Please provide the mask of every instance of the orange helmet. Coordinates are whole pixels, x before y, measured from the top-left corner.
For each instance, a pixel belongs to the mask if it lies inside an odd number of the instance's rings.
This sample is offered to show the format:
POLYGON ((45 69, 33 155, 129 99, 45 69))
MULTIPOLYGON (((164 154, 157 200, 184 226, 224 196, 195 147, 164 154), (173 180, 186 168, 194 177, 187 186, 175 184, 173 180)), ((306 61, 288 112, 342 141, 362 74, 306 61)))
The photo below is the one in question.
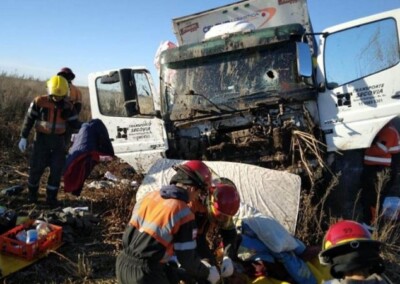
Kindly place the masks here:
POLYGON ((322 250, 319 256, 321 264, 330 265, 331 267, 331 274, 336 278, 341 278, 345 272, 365 267, 371 267, 372 273, 381 273, 384 269, 383 262, 379 255, 381 243, 379 241, 373 240, 370 232, 364 226, 357 222, 349 220, 342 220, 332 225, 328 230, 324 238, 323 243, 322 250))
POLYGON ((211 190, 209 205, 209 209, 211 216, 217 220, 225 221, 236 214, 239 208, 240 204, 240 197, 238 191, 236 187, 233 183, 217 183, 211 190))
MULTIPOLYGON (((212 173, 210 169, 204 162, 197 160, 191 160, 179 165, 177 165, 173 167, 178 173, 181 172, 185 174, 195 185, 201 188, 206 189, 210 187, 211 185, 212 177, 212 173)), ((175 181, 173 176, 170 183, 175 183, 178 181, 175 181)))

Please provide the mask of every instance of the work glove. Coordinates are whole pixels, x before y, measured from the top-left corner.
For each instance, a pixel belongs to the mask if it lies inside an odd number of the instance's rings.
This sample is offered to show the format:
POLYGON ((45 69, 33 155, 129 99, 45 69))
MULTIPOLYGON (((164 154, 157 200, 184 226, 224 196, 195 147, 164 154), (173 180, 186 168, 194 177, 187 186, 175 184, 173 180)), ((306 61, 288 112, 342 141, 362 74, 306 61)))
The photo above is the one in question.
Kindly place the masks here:
POLYGON ((216 284, 220 279, 220 275, 216 267, 215 266, 211 266, 207 261, 203 260, 201 261, 208 269, 209 267, 209 275, 207 279, 211 284, 216 284))
POLYGON ((18 145, 19 148, 22 153, 25 152, 27 145, 27 139, 25 138, 21 138, 18 145))
POLYGON ((224 256, 223 259, 221 266, 221 277, 226 278, 226 277, 230 277, 233 273, 234 271, 234 267, 233 262, 230 257, 224 256))

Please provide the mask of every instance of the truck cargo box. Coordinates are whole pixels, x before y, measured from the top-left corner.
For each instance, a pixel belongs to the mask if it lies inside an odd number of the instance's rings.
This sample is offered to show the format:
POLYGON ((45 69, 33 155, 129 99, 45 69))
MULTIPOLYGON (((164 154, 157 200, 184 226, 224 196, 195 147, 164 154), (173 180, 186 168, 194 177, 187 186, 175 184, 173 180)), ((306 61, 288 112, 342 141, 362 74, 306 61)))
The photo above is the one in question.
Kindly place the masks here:
POLYGON ((179 45, 194 43, 204 40, 205 33, 209 31, 211 27, 224 23, 239 21, 244 21, 254 25, 255 29, 260 29, 296 23, 301 24, 307 31, 311 31, 311 25, 306 0, 245 0, 197 13, 173 19, 173 28, 179 45))

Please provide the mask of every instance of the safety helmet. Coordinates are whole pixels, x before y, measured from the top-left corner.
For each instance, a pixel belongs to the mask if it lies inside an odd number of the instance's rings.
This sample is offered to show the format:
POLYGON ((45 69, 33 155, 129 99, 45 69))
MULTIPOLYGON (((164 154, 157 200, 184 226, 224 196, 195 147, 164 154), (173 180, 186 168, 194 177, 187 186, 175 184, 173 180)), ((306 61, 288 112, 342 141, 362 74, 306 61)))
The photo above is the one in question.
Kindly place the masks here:
POLYGON ((240 197, 238 191, 236 187, 232 182, 232 184, 228 183, 218 183, 210 189, 211 193, 209 199, 209 210, 212 217, 218 220, 222 220, 226 221, 227 217, 231 217, 235 215, 239 209, 240 203, 240 197))
POLYGON ((323 243, 322 250, 319 256, 320 262, 325 265, 330 265, 331 269, 330 270, 333 277, 337 278, 341 278, 345 272, 367 267, 374 273, 380 273, 384 271, 383 261, 379 255, 381 244, 381 242, 372 239, 371 234, 366 227, 356 221, 348 220, 342 220, 332 225, 328 230, 324 238, 323 243))
POLYGON ((61 76, 64 77, 68 81, 72 81, 75 77, 75 75, 71 69, 67 67, 64 67, 56 74, 61 76))
POLYGON ((348 243, 354 241, 365 241, 367 240, 371 242, 372 238, 371 234, 366 227, 357 222, 349 220, 342 220, 331 226, 328 230, 324 238, 323 243, 323 251, 339 245, 348 243))
POLYGON ((182 182, 182 180, 178 180, 180 174, 184 174, 190 179, 185 182, 187 183, 191 182, 199 188, 206 189, 211 186, 212 174, 210 169, 204 162, 197 160, 190 160, 180 165, 176 165, 173 167, 177 172, 178 175, 176 175, 172 178, 170 183, 182 182))
POLYGON ((51 95, 59 97, 67 96, 68 94, 69 88, 67 80, 61 76, 57 75, 56 76, 52 76, 47 82, 47 90, 49 95, 51 95))

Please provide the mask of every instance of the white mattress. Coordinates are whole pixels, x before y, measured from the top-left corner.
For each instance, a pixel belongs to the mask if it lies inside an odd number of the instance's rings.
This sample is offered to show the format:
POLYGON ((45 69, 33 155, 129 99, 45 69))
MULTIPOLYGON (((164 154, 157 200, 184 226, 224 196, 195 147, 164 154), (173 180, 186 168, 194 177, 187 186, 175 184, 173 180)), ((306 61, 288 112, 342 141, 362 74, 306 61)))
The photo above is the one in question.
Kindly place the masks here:
MULTIPOLYGON (((220 176, 231 179, 236 185, 239 191, 241 202, 241 207, 237 214, 240 218, 248 218, 257 211, 263 215, 276 219, 291 234, 295 233, 297 219, 299 207, 300 195, 301 181, 299 176, 281 171, 272 170, 248 164, 228 162, 219 162, 204 161, 216 173, 220 176), (249 207, 253 209, 249 211, 249 207)), ((160 159, 150 168, 138 190, 136 198, 140 200, 145 193, 159 189, 163 185, 169 184, 169 180, 175 173, 171 166, 185 161, 181 160, 160 159)))

